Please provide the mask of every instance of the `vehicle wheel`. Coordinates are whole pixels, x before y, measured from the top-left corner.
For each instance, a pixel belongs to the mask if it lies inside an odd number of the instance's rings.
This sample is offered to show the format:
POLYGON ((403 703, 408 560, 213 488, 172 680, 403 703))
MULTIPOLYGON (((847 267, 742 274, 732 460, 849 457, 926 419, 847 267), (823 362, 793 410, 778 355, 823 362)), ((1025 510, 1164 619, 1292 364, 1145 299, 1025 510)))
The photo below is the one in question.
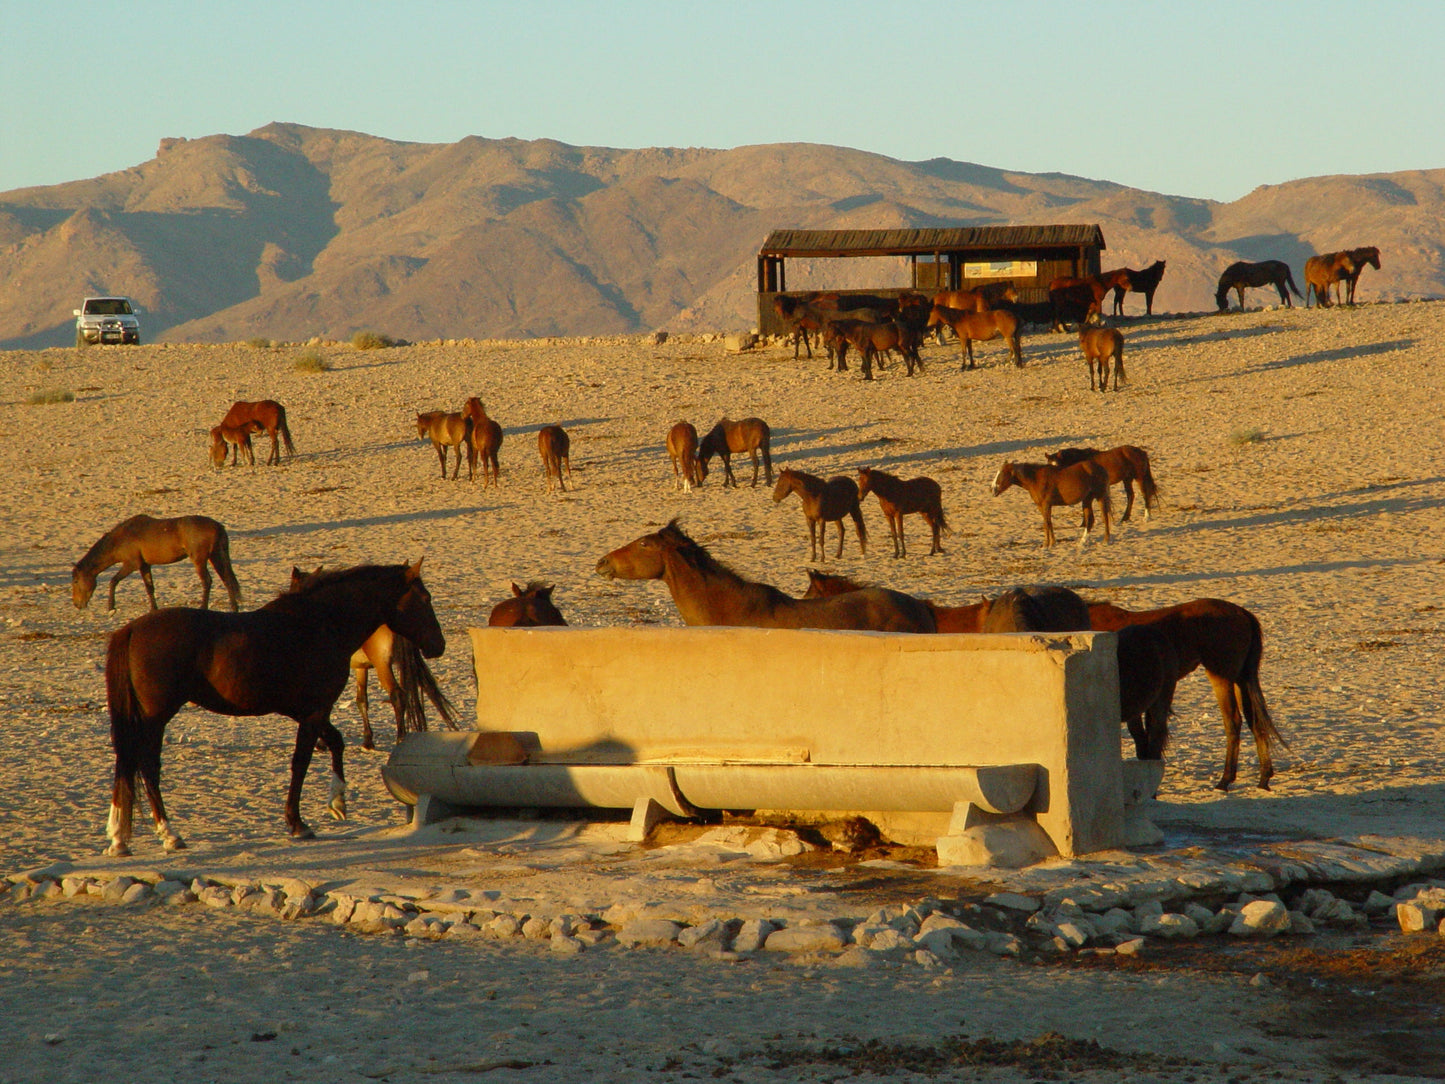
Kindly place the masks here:
POLYGON ((75 338, 75 346, 81 349, 85 348, 87 344, 83 331, 77 330, 75 338))

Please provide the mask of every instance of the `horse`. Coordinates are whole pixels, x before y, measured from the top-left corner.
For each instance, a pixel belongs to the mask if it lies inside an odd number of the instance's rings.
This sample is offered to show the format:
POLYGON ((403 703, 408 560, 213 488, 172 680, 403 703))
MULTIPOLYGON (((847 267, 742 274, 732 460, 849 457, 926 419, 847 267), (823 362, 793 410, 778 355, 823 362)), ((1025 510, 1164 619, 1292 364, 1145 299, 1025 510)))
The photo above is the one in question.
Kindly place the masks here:
POLYGON ((416 426, 419 439, 429 439, 439 459, 442 479, 446 479, 447 447, 455 451, 455 465, 452 476, 453 480, 458 479, 464 448, 469 472, 469 481, 474 481, 476 458, 472 419, 463 413, 451 413, 443 411, 431 411, 416 414, 416 426))
POLYGON ((908 377, 914 375, 915 366, 922 373, 923 363, 920 355, 918 337, 905 325, 896 319, 885 322, 872 322, 853 320, 836 322, 845 325, 839 329, 846 340, 858 349, 862 362, 863 380, 873 380, 873 360, 889 350, 897 350, 904 360, 908 377))
POLYGON ((810 334, 821 332, 827 321, 820 311, 802 299, 779 294, 773 298, 774 311, 791 330, 794 348, 794 360, 798 359, 798 348, 800 341, 806 351, 809 359, 813 356, 811 351, 810 334))
MULTIPOLYGON (((960 606, 943 606, 926 599, 922 601, 934 615, 936 633, 977 633, 982 631, 981 620, 987 601, 960 606)), ((866 585, 841 575, 825 573, 814 569, 808 569, 809 585, 802 598, 822 598, 865 589, 866 585)))
POLYGON ((705 473, 712 457, 716 455, 721 457, 725 473, 724 486, 738 484, 730 464, 731 454, 747 451, 751 456, 753 467, 752 487, 757 487, 760 452, 767 486, 773 483, 770 449, 770 429, 766 422, 756 417, 745 418, 736 422, 724 417, 700 440, 697 455, 705 473))
POLYGON ((1095 387, 1095 373, 1097 368, 1099 392, 1107 391, 1110 358, 1114 364, 1114 391, 1118 390, 1119 378, 1123 371, 1123 336, 1117 329, 1109 327, 1089 327, 1085 324, 1079 324, 1079 341, 1089 372, 1091 392, 1095 387))
POLYGON ((1143 293, 1146 301, 1146 315, 1152 315, 1152 301, 1165 269, 1166 261, 1159 260, 1142 270, 1126 268, 1122 269, 1124 281, 1114 284, 1113 315, 1123 315, 1123 301, 1125 293, 1130 291, 1143 293))
POLYGON ((1052 507, 1084 503, 1084 530, 1079 544, 1081 549, 1086 545, 1094 524, 1093 502, 1097 500, 1102 507, 1106 541, 1110 539, 1111 509, 1108 474, 1104 467, 1091 461, 1080 462, 1067 467, 1055 467, 1045 464, 1010 463, 1006 461, 997 473, 991 487, 994 497, 998 496, 1016 483, 1027 490, 1043 516, 1046 547, 1051 547, 1055 540, 1052 522, 1052 507))
POLYGON ((538 432, 538 451, 544 467, 548 493, 553 492, 554 484, 566 493, 567 486, 563 480, 563 468, 565 464, 567 481, 571 481, 570 456, 570 437, 562 426, 554 424, 542 427, 538 432))
POLYGON ((1097 293, 1091 283, 1079 280, 1055 280, 1069 283, 1061 286, 1051 286, 1048 293, 1049 319, 1051 331, 1063 331, 1070 322, 1082 325, 1095 322, 1102 315, 1102 295, 1097 293))
POLYGON ((1080 596, 1066 588, 1054 586, 1011 588, 992 599, 985 599, 979 617, 979 631, 986 633, 1017 632, 1055 632, 1090 631, 1089 607, 1080 596))
POLYGON ((916 513, 922 515, 931 530, 930 556, 943 552, 940 541, 940 532, 951 530, 946 521, 941 502, 941 488, 935 480, 925 477, 904 480, 882 470, 864 467, 858 471, 858 490, 860 501, 870 493, 875 495, 886 520, 894 545, 894 558, 906 557, 903 523, 903 515, 916 513))
MULTIPOLYGON (((375 742, 369 716, 368 673, 373 670, 394 711, 398 744, 408 733, 425 732, 428 728, 422 694, 430 699, 447 729, 457 730, 457 710, 441 689, 416 644, 404 636, 398 636, 388 625, 380 625, 351 656, 349 664, 354 683, 356 705, 362 721, 362 750, 375 752, 375 742)), ((293 565, 288 591, 295 592, 301 589, 308 575, 293 565)), ((326 748, 324 739, 318 738, 315 749, 319 752, 326 748)), ((318 568, 313 575, 321 575, 324 571, 318 568)))
POLYGON ((1227 267, 1220 277, 1215 297, 1218 310, 1222 312, 1228 310, 1227 292, 1232 288, 1237 292, 1241 312, 1244 308, 1243 297, 1244 289, 1273 285, 1278 291, 1282 303, 1292 308, 1292 302, 1286 290, 1286 284, 1295 296, 1301 296, 1294 282, 1288 265, 1282 261, 1269 260, 1257 263, 1239 261, 1227 267))
POLYGON ((230 562, 228 534, 225 527, 216 520, 202 516, 156 519, 142 513, 127 519, 104 534, 72 568, 72 598, 76 608, 85 608, 94 590, 99 573, 118 563, 120 567, 109 583, 107 610, 115 610, 115 592, 117 583, 132 572, 139 571, 153 612, 158 609, 151 571, 151 565, 172 563, 188 556, 202 583, 201 609, 208 609, 212 580, 207 563, 214 567, 228 593, 231 609, 237 611, 241 591, 230 562))
POLYGON ((490 471, 490 484, 499 487, 500 472, 498 455, 503 439, 502 427, 487 415, 483 404, 479 397, 473 396, 466 401, 462 412, 472 420, 472 437, 474 453, 480 463, 483 476, 484 488, 489 484, 488 480, 490 471))
POLYGON ((237 716, 282 714, 298 723, 284 814, 290 837, 302 839, 315 836, 300 816, 300 795, 317 737, 323 738, 332 757, 331 813, 343 820, 346 814, 342 735, 330 721, 331 708, 346 684, 350 656, 383 623, 416 643, 427 659, 441 656, 446 644, 417 564, 365 566, 307 576, 298 590, 285 592, 258 610, 232 614, 172 607, 134 619, 111 636, 106 653, 106 683, 115 769, 108 828, 109 855, 129 855, 136 774, 141 775, 161 842, 167 851, 184 848, 184 841, 171 830, 160 790, 161 752, 165 725, 188 702, 218 714, 237 716))
POLYGON ((521 627, 566 626, 567 622, 552 601, 553 585, 543 584, 537 581, 529 581, 524 587, 511 583, 512 597, 496 604, 491 610, 488 621, 489 627, 521 627))
POLYGON ((1263 652, 1261 627, 1257 617, 1245 608, 1224 600, 1205 598, 1170 607, 1146 611, 1129 611, 1105 602, 1089 606, 1092 629, 1118 631, 1128 626, 1144 626, 1156 631, 1173 650, 1176 682, 1202 665, 1211 684, 1223 718, 1227 744, 1224 770, 1215 787, 1225 792, 1237 777, 1241 724, 1253 732, 1260 768, 1259 787, 1267 790, 1273 773, 1272 748, 1285 742, 1273 723, 1258 676, 1263 652))
POLYGON ((986 341, 1002 336, 1008 345, 1016 367, 1023 367, 1018 317, 1008 310, 994 309, 977 312, 966 312, 935 304, 930 311, 927 327, 945 324, 954 330, 959 339, 961 352, 966 353, 967 363, 960 369, 971 369, 975 366, 972 340, 986 341))
POLYGON ((829 598, 796 599, 767 584, 746 580, 711 556, 706 549, 687 535, 674 519, 663 527, 601 557, 595 570, 607 578, 632 580, 663 579, 686 625, 869 630, 873 631, 930 633, 937 630, 933 614, 921 600, 895 591, 873 588, 829 598))
POLYGON ((808 526, 810 541, 810 561, 817 561, 819 552, 826 552, 826 523, 838 523, 838 544, 836 556, 841 559, 844 539, 843 517, 852 516, 861 552, 866 554, 867 532, 861 510, 859 488, 850 478, 839 476, 826 480, 798 470, 782 469, 772 495, 776 504, 795 492, 799 496, 808 526))
POLYGON ((1352 306, 1355 304, 1355 294, 1356 286, 1360 276, 1367 265, 1379 271, 1380 267, 1378 248, 1373 245, 1348 250, 1349 257, 1354 265, 1354 269, 1349 276, 1347 292, 1347 303, 1352 306))
POLYGON ((223 468, 229 456, 233 465, 239 465, 239 458, 244 456, 251 467, 255 467, 255 458, 251 438, 251 429, 245 426, 235 427, 217 425, 210 429, 211 443, 208 455, 214 467, 223 468))
POLYGON ((1107 471, 1110 485, 1122 482, 1126 495, 1126 507, 1120 519, 1121 524, 1129 519, 1134 501, 1133 482, 1138 481, 1145 504, 1145 521, 1149 520, 1151 511, 1157 508, 1158 487, 1154 480, 1147 452, 1136 446, 1123 445, 1107 450, 1087 448, 1069 448, 1046 454, 1045 459, 1051 466, 1064 467, 1086 460, 1097 462, 1107 471))
POLYGON ((285 406, 276 401, 268 399, 254 402, 236 401, 229 409, 220 424, 233 429, 245 427, 252 433, 264 431, 270 438, 271 450, 266 461, 267 465, 279 465, 281 460, 280 446, 284 443, 285 454, 289 458, 295 455, 294 443, 288 426, 285 406))
POLYGON ((1348 252, 1333 252, 1309 257, 1306 261, 1304 271, 1306 282, 1306 303, 1309 308, 1311 297, 1319 307, 1330 307, 1333 302, 1330 295, 1332 285, 1338 294, 1343 294, 1345 287, 1354 271, 1354 264, 1348 252))
POLYGON ((690 492, 695 485, 701 485, 705 479, 706 467, 697 457, 699 438, 695 427, 691 422, 681 421, 670 428, 666 440, 666 446, 674 472, 674 489, 680 485, 684 492, 690 492))
POLYGON ((1171 639, 1163 629, 1148 624, 1126 625, 1116 630, 1116 653, 1121 721, 1126 725, 1135 745, 1137 760, 1161 760, 1169 739, 1168 720, 1179 675, 1178 656, 1171 639))

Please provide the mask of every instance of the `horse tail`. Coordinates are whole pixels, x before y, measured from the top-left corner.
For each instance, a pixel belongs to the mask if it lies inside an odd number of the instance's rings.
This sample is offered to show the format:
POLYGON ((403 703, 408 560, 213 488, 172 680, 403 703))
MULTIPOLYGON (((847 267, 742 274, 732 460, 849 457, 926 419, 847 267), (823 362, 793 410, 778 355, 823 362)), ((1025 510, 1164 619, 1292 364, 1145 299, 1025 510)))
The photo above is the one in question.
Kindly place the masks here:
POLYGON ((295 448, 292 437, 287 423, 286 408, 278 403, 278 412, 277 427, 282 439, 286 455, 294 458, 295 448))
POLYGON ((1288 750, 1289 746, 1275 725, 1265 699, 1259 677, 1263 651, 1262 628, 1258 619, 1251 611, 1244 609, 1251 625, 1250 642, 1245 659, 1236 680, 1236 691, 1246 723, 1254 734, 1257 742, 1267 751, 1279 744, 1288 750))
POLYGON ((855 500, 849 511, 855 526, 860 544, 860 550, 866 553, 867 535, 866 524, 862 513, 860 500, 855 500))
POLYGON ((1295 284, 1290 269, 1286 265, 1285 272, 1285 281, 1294 293, 1296 297, 1304 298, 1295 284))
POLYGON ((447 729, 458 729, 456 708, 441 690, 416 644, 399 633, 394 635, 392 658, 396 664, 398 709, 403 731, 408 733, 427 730, 422 694, 431 700, 447 729))
POLYGON ((770 452, 770 436, 765 436, 761 444, 761 448, 765 470, 765 475, 770 485, 773 477, 773 471, 770 452))
POLYGON ((230 560, 228 534, 224 526, 218 524, 218 529, 216 543, 211 552, 210 559, 235 605, 237 605, 242 593, 230 560))
POLYGON ((115 774, 111 818, 107 831, 113 840, 130 838, 135 777, 139 769, 142 753, 143 717, 130 670, 129 651, 132 631, 128 624, 112 634, 107 648, 105 674, 112 746, 115 754, 115 774))
POLYGON ((1152 470, 1146 453, 1143 457, 1138 477, 1146 509, 1152 511, 1157 510, 1158 502, 1158 486, 1152 474, 1152 470))

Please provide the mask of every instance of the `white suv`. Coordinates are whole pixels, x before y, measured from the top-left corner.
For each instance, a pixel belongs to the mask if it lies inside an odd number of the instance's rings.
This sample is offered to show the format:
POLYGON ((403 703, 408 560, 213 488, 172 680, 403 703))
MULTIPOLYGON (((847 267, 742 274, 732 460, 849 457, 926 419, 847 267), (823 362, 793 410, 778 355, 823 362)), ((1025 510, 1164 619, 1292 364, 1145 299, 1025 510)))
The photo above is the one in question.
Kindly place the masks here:
POLYGON ((81 308, 72 311, 76 319, 76 346, 99 343, 140 344, 138 315, 140 311, 127 297, 86 297, 81 308))

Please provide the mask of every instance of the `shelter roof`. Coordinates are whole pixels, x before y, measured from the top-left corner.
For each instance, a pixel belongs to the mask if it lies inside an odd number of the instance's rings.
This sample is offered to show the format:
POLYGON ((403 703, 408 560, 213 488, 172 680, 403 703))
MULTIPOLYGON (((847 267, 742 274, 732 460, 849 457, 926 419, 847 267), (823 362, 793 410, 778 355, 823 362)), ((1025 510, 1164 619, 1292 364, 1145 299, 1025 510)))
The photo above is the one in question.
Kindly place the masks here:
POLYGON ((958 227, 954 228, 873 230, 774 230, 768 236, 759 252, 760 256, 824 257, 829 256, 900 255, 963 251, 974 249, 1003 249, 1016 250, 1090 246, 1102 249, 1106 247, 1100 227, 1096 224, 1065 224, 1055 225, 958 227))

